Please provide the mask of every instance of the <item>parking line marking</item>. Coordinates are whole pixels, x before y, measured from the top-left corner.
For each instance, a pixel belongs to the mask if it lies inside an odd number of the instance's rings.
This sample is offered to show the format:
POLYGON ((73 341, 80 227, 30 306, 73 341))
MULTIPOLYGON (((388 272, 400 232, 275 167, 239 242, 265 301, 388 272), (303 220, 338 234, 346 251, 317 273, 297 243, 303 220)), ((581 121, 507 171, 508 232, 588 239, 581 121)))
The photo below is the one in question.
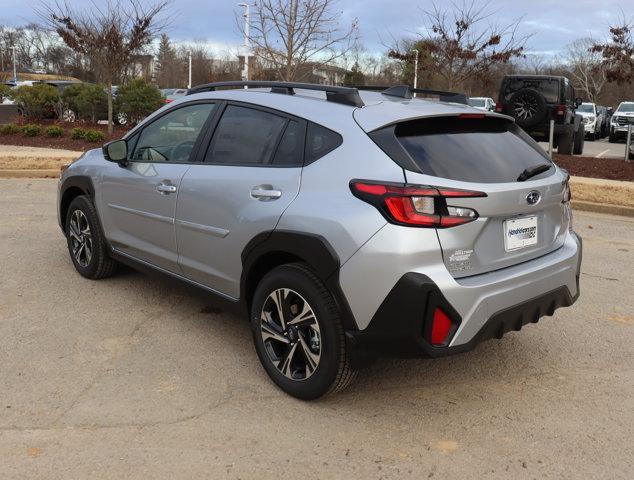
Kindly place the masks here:
POLYGON ((603 155, 609 152, 610 150, 611 149, 607 149, 603 151, 596 155, 595 158, 601 158, 602 156, 603 155))

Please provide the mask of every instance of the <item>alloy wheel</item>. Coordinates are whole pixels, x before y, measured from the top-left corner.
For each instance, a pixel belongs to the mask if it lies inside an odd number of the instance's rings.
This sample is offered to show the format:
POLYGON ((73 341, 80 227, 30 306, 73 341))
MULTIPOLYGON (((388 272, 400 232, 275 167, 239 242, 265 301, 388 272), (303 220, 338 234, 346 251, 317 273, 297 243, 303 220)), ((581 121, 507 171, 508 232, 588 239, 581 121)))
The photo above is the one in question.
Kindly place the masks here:
POLYGON ((298 381, 304 380, 313 375, 319 364, 322 352, 321 335, 317 318, 311 306, 299 293, 287 288, 281 288, 274 291, 266 298, 260 316, 260 331, 266 352, 273 365, 287 378, 298 381))
POLYGON ((92 236, 88 220, 84 213, 80 210, 75 210, 72 214, 69 224, 69 232, 72 254, 76 262, 82 267, 87 267, 90 263, 92 257, 93 247, 92 236))
POLYGON ((523 95, 515 100, 514 107, 515 117, 522 120, 527 120, 531 118, 536 115, 538 106, 537 102, 532 96, 528 95, 523 95))

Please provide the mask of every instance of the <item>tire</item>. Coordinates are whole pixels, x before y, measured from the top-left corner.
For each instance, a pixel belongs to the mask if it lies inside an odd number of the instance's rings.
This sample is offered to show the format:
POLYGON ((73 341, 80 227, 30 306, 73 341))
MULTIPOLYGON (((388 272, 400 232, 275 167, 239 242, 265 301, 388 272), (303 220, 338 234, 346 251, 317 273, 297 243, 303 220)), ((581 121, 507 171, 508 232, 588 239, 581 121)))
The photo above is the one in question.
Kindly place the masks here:
POLYGON ((545 98, 539 91, 529 88, 525 88, 514 93, 509 100, 510 115, 514 117, 518 125, 524 129, 528 129, 537 125, 543 120, 546 115, 548 110, 545 98))
POLYGON ((318 277, 304 264, 294 263, 277 267, 265 275, 256 289, 251 308, 251 328, 256 351, 262 365, 273 382, 287 394, 303 400, 312 400, 342 390, 357 376, 349 365, 344 332, 339 310, 332 295, 318 277), (303 315, 305 321, 292 325, 286 323, 290 317, 295 322, 303 315), (281 316, 287 320, 281 323, 278 304, 283 305, 281 316))
POLYGON ((585 132, 582 125, 579 129, 574 137, 573 154, 578 155, 582 155, 584 147, 585 139, 585 132))
POLYGON ((588 135, 588 140, 593 141, 594 141, 598 138, 597 137, 596 133, 592 133, 588 135))
POLYGON ((573 151, 574 137, 575 137, 573 128, 569 128, 563 133, 559 135, 557 145, 558 143, 558 153, 565 155, 571 155, 573 151))
POLYGON ((113 275, 117 270, 118 262, 109 256, 107 244, 101 228, 96 210, 89 198, 83 195, 75 198, 69 206, 66 214, 65 229, 69 254, 77 272, 88 279, 101 279, 113 275), (82 241, 84 245, 82 253, 82 241))

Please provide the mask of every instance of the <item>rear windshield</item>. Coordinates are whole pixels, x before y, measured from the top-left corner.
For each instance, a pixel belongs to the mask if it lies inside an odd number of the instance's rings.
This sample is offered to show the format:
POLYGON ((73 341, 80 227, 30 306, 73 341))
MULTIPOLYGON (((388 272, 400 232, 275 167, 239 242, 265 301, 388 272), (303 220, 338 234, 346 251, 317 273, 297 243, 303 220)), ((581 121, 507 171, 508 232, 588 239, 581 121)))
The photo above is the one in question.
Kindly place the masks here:
MULTIPOLYGON (((396 137, 422 173, 438 177, 461 181, 488 183, 514 182, 525 169, 546 163, 552 164, 544 150, 521 129, 511 122, 501 119, 461 119, 454 117, 424 119, 398 124, 394 130, 396 137)), ((541 178, 552 174, 552 169, 532 178, 541 178)))
POLYGON ((485 101, 484 99, 470 98, 469 101, 468 101, 471 106, 478 107, 484 107, 485 105, 485 101))
POLYGON ((529 88, 539 91, 544 97, 548 103, 559 103, 559 80, 555 79, 543 79, 521 78, 507 78, 506 82, 503 85, 501 95, 504 100, 508 101, 513 93, 525 88, 529 88))

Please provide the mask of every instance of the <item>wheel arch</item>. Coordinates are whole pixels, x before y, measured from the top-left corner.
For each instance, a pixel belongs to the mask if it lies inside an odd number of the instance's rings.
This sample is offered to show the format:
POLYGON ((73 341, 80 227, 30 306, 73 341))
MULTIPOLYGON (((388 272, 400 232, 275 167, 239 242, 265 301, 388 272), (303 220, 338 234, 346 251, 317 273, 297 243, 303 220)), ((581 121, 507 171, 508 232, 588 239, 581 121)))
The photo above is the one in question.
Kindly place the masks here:
POLYGON ((266 273, 278 266, 289 263, 300 262, 306 264, 326 286, 333 296, 341 314, 345 329, 356 330, 358 329, 352 313, 339 284, 339 277, 340 259, 332 247, 325 238, 319 235, 300 232, 275 230, 261 233, 255 237, 247 244, 242 253, 242 272, 240 284, 240 298, 246 309, 250 312, 251 303, 257 286, 266 273))
POLYGON ((94 202, 94 189, 92 179, 87 176, 72 176, 65 179, 62 184, 60 191, 59 214, 60 227, 65 230, 66 215, 71 202, 77 197, 81 195, 86 195, 94 202))

